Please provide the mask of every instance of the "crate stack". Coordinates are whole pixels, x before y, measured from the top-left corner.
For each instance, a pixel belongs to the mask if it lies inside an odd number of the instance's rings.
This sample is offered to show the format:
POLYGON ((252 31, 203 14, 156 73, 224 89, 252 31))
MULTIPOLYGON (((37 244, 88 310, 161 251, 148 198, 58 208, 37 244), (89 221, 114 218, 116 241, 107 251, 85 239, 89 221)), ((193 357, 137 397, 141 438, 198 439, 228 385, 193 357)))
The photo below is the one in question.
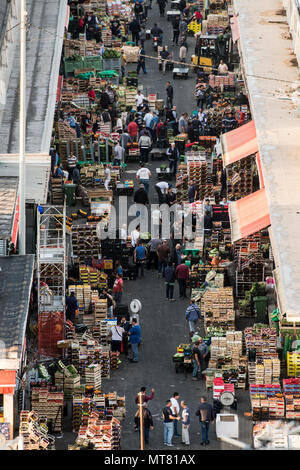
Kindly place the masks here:
POLYGON ((100 323, 106 319, 107 315, 107 299, 99 299, 98 295, 97 297, 95 296, 92 300, 93 309, 94 317, 94 321, 96 326, 100 327, 100 323))
POLYGON ((287 373, 288 377, 295 377, 300 375, 300 353, 295 351, 293 352, 287 352, 287 373))
POLYGON ((109 379, 110 377, 110 351, 108 350, 106 351, 104 350, 102 351, 101 362, 102 378, 106 378, 109 379))
POLYGON ((101 392, 101 364, 92 364, 85 367, 85 380, 86 386, 91 386, 95 390, 97 390, 101 392))
POLYGON ((63 205, 64 203, 64 181, 62 177, 51 177, 51 182, 50 180, 51 188, 51 201, 53 205, 63 205))
POLYGON ((108 325, 106 321, 101 321, 100 324, 100 344, 105 346, 106 345, 108 344, 108 335, 109 329, 108 325))
POLYGON ((273 357, 277 358, 276 337, 276 328, 262 327, 259 325, 254 325, 254 327, 249 327, 244 330, 245 343, 247 351, 250 349, 255 349, 257 358, 268 358, 273 357))
POLYGON ((178 166, 178 170, 176 176, 176 201, 178 204, 182 204, 184 202, 188 202, 188 182, 187 165, 185 164, 181 164, 178 166))
POLYGON ((234 330, 235 320, 235 314, 234 305, 233 292, 231 287, 221 288, 223 287, 212 290, 207 290, 204 294, 201 301, 201 310, 204 315, 204 326, 206 334, 207 332, 207 328, 213 326, 219 326, 226 330, 234 330))
POLYGON ((236 200, 246 196, 253 192, 253 168, 255 164, 255 156, 249 156, 227 166, 227 195, 229 200, 236 200), (235 177, 236 173, 240 177, 238 178, 235 177))
POLYGON ((111 369, 118 369, 119 365, 119 363, 118 365, 120 353, 118 352, 112 352, 111 350, 110 355, 110 365, 111 369))
POLYGON ((87 426, 81 426, 78 433, 78 436, 74 445, 68 447, 69 450, 74 450, 83 449, 92 444, 94 446, 94 450, 120 450, 121 428, 120 422, 114 418, 109 421, 100 421, 95 412, 94 417, 88 420, 87 426))
POLYGON ((83 265, 86 258, 93 258, 98 259, 100 254, 100 244, 98 239, 95 225, 73 225, 72 230, 72 238, 73 254, 77 257, 75 261, 83 265))
POLYGON ((20 414, 19 434, 23 439, 23 450, 55 450, 55 438, 48 434, 48 429, 45 420, 41 419, 37 413, 33 411, 27 411, 23 410, 20 414))
POLYGON ((62 433, 62 413, 63 407, 64 393, 60 390, 58 390, 54 387, 46 386, 48 387, 32 387, 31 392, 31 404, 32 410, 36 411, 39 415, 41 419, 44 418, 51 422, 52 432, 57 433, 62 433))
POLYGON ((213 185, 211 173, 208 167, 208 163, 206 159, 206 152, 194 151, 193 150, 186 153, 187 161, 187 167, 188 171, 189 181, 193 180, 196 185, 197 189, 197 197, 202 200, 206 197, 213 197, 213 185))
POLYGON ((81 382, 80 377, 76 369, 73 365, 68 365, 70 366, 63 367, 63 369, 55 372, 55 386, 59 389, 64 389, 64 395, 65 399, 70 399, 73 395, 77 388, 81 386, 81 382))
POLYGON ((133 109, 135 109, 136 105, 136 89, 132 88, 126 88, 125 93, 125 102, 126 106, 130 107, 133 109))

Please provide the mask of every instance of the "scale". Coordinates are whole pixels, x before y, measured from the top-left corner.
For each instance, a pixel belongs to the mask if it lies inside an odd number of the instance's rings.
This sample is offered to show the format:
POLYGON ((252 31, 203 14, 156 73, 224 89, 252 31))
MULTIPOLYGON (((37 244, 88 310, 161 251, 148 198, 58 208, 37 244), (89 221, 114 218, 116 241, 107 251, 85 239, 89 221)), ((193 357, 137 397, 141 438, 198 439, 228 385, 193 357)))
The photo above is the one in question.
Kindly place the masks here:
POLYGON ((142 309, 142 305, 139 299, 133 299, 130 303, 130 309, 132 313, 131 317, 130 315, 130 320, 131 322, 133 318, 136 318, 139 325, 139 313, 140 313, 142 309))
POLYGON ((224 409, 221 413, 216 415, 216 432, 217 438, 225 437, 232 438, 239 438, 239 428, 238 415, 230 413, 230 408, 234 404, 235 400, 234 392, 227 391, 223 391, 220 396, 219 400, 224 409))

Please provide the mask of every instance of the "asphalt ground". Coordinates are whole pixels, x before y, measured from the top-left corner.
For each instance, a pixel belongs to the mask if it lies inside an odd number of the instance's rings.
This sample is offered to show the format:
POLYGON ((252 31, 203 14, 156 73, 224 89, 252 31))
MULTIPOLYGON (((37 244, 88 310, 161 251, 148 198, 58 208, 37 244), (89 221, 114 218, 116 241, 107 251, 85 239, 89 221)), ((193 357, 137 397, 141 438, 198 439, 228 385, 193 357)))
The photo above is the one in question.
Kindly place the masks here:
MULTIPOLYGON (((164 280, 158 278, 156 272, 145 270, 145 277, 134 281, 125 281, 122 303, 129 304, 132 299, 138 298, 142 304, 142 310, 140 314, 140 323, 142 331, 142 342, 139 352, 139 363, 131 363, 122 355, 122 363, 117 371, 112 371, 110 380, 103 379, 104 392, 116 391, 121 396, 126 395, 126 417, 122 423, 122 437, 121 444, 122 450, 139 450, 139 434, 134 431, 134 416, 137 410, 135 397, 141 386, 147 387, 147 391, 151 394, 151 388, 155 388, 155 398, 148 403, 154 422, 154 429, 150 434, 150 444, 147 449, 156 450, 170 449, 163 445, 163 423, 160 415, 165 402, 176 391, 188 404, 191 415, 190 438, 191 444, 189 448, 181 444, 181 438, 173 438, 174 450, 182 449, 201 450, 234 450, 235 448, 216 439, 215 424, 210 429, 210 444, 206 447, 200 446, 201 435, 199 421, 195 414, 201 395, 205 394, 212 404, 212 391, 206 391, 204 379, 192 381, 192 374, 176 373, 172 358, 178 344, 188 342, 189 334, 188 324, 185 319, 185 311, 188 305, 188 300, 179 300, 178 284, 175 288, 175 302, 170 302, 165 299, 165 291, 164 280)), ((170 80, 174 88, 174 102, 180 115, 184 110, 190 114, 196 108, 193 94, 196 76, 190 72, 188 80, 172 79, 172 71, 167 71, 166 76, 159 72, 157 62, 146 58, 146 76, 140 71, 139 84, 143 84, 145 94, 157 92, 160 98, 165 98, 165 82, 170 80)), ((238 401, 239 433, 240 440, 249 444, 252 442, 252 423, 243 413, 250 410, 249 391, 236 391, 236 397, 238 401)), ((175 60, 178 58, 178 47, 171 46, 172 36, 172 24, 165 18, 160 18, 157 4, 153 2, 153 8, 149 12, 146 29, 151 29, 155 20, 164 31, 164 44, 168 44, 170 51, 174 51, 175 60)), ((63 438, 56 441, 56 449, 66 449, 68 444, 74 443, 76 435, 71 432, 71 403, 68 403, 68 417, 65 417, 63 438)), ((161 163, 149 161, 149 168, 152 173, 152 184, 150 184, 150 203, 157 203, 157 197, 154 191, 155 177, 155 169, 161 163)), ((134 174, 138 167, 138 162, 129 162, 123 179, 136 179, 134 174)), ((252 319, 237 317, 236 329, 240 330, 253 323, 252 319)), ((152 45, 152 41, 148 39, 145 43, 146 54, 155 55, 152 45)), ((193 52, 194 38, 188 37, 188 59, 193 52)), ((126 69, 134 70, 137 64, 129 64, 126 69)), ((202 323, 199 327, 200 334, 204 333, 202 323)), ((178 425, 181 433, 181 424, 178 425)))

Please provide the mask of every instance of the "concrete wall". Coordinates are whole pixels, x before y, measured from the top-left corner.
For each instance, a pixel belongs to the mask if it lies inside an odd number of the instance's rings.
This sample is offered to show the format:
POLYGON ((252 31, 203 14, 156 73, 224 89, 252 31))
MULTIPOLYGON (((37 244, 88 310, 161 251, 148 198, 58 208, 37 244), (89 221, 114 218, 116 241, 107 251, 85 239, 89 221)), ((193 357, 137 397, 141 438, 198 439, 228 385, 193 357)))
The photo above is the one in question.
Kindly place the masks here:
POLYGON ((300 64, 300 5, 299 0, 283 0, 283 5, 286 10, 287 15, 287 19, 290 29, 292 36, 294 51, 298 61, 299 66, 300 64))

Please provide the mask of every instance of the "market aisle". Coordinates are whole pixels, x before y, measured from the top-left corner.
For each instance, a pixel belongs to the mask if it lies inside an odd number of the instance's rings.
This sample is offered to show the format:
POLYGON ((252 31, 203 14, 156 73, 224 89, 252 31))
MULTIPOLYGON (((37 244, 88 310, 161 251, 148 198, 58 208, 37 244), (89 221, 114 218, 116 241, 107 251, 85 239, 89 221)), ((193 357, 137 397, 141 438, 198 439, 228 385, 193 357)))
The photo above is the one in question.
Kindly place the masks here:
MULTIPOLYGON (((170 304, 165 298, 165 289, 163 280, 157 278, 156 272, 146 270, 144 279, 125 282, 124 303, 129 303, 134 298, 138 298, 143 305, 140 317, 142 332, 142 344, 140 348, 140 362, 136 364, 131 363, 124 359, 119 370, 113 372, 110 380, 104 383, 104 391, 117 390, 120 395, 126 394, 126 403, 127 415, 122 426, 122 449, 139 449, 138 433, 133 432, 133 419, 137 408, 134 401, 135 397, 141 386, 146 386, 149 393, 153 386, 156 391, 154 400, 150 402, 149 407, 154 417, 154 429, 150 435, 150 448, 156 450, 165 449, 163 442, 163 426, 161 418, 161 412, 166 400, 176 391, 180 393, 181 398, 186 400, 190 407, 192 424, 190 429, 191 443, 191 449, 203 449, 200 445, 200 427, 195 412, 202 394, 206 394, 211 402, 213 392, 206 392, 205 381, 193 382, 190 374, 186 377, 183 373, 176 374, 172 358, 178 344, 188 342, 189 334, 188 326, 184 315, 188 302, 178 299, 178 285, 174 286, 176 302, 170 304)), ((195 81, 195 76, 191 73, 188 80, 172 80, 172 73, 168 71, 165 77, 159 70, 156 62, 148 59, 146 63, 147 75, 140 74, 138 82, 143 84, 148 93, 158 92, 160 97, 165 97, 165 82, 169 79, 174 87, 174 104, 177 105, 178 114, 186 110, 190 114, 195 107, 193 93, 195 81)), ((150 30, 155 20, 164 31, 164 43, 168 44, 170 50, 176 49, 170 46, 172 35, 172 24, 165 18, 160 18, 158 12, 158 5, 153 3, 153 8, 150 13, 146 28, 150 30)), ((240 438, 250 443, 250 422, 242 417, 240 421, 240 438)), ((237 393, 240 416, 249 408, 249 402, 246 394, 237 393)), ((211 434, 211 444, 207 449, 227 449, 232 448, 215 440, 214 425, 211 434)), ((157 202, 156 195, 153 189, 155 179, 152 175, 152 183, 150 187, 150 202, 157 202)), ((133 171, 137 169, 137 163, 128 163, 128 176, 132 179, 134 175, 133 171)), ((146 54, 154 55, 151 39, 145 43, 146 54)), ((151 162, 149 167, 153 175, 160 162, 151 162)), ((172 440, 178 449, 183 449, 180 437, 172 440)), ((189 38, 189 56, 193 50, 193 38, 189 38)))

